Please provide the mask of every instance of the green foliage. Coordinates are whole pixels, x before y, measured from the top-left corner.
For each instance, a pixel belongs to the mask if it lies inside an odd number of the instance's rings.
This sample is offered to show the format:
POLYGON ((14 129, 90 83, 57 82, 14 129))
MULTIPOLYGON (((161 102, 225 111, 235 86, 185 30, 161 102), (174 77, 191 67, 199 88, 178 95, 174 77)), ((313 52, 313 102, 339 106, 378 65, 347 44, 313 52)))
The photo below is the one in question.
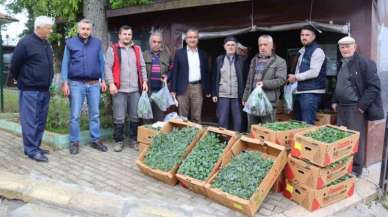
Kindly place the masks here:
POLYGON ((110 6, 113 9, 121 8, 129 6, 137 5, 141 5, 148 4, 152 3, 152 0, 109 0, 110 6))
POLYGON ((289 121, 287 122, 281 122, 267 123, 263 125, 263 127, 276 131, 284 131, 293 129, 304 128, 308 127, 308 125, 306 123, 297 121, 289 121))
POLYGON ((4 112, 9 113, 17 113, 19 110, 19 102, 18 104, 19 96, 19 92, 16 90, 8 89, 4 89, 4 112))
POLYGON ((199 130, 198 128, 189 127, 185 127, 180 129, 175 128, 168 134, 159 134, 154 137, 150 146, 149 150, 145 156, 144 161, 145 164, 154 169, 158 169, 164 171, 169 171, 182 162, 182 157, 187 147, 192 141, 197 134, 199 130))
POLYGON ((345 181, 346 180, 352 177, 352 176, 347 174, 347 175, 344 176, 328 184, 327 187, 335 185, 345 181))
POLYGON ((201 180, 205 180, 208 176, 215 164, 223 153, 223 151, 227 144, 227 140, 223 141, 218 137, 222 135, 211 132, 209 132, 196 146, 190 154, 184 161, 180 167, 178 171, 179 174, 183 174, 196 179, 201 180))
POLYGON ((232 159, 226 166, 227 167, 222 168, 214 180, 212 184, 212 188, 217 188, 223 191, 239 197, 245 199, 249 199, 253 194, 264 178, 273 165, 273 161, 270 159, 264 159, 258 152, 252 151, 247 151, 241 153, 232 159))
POLYGON ((305 136, 313 138, 315 140, 328 143, 332 143, 336 141, 340 140, 347 137, 351 135, 351 133, 346 131, 331 127, 323 127, 309 133, 305 134, 305 136))
POLYGON ((337 168, 338 166, 342 166, 344 164, 348 161, 350 157, 348 157, 350 156, 346 157, 331 164, 326 167, 329 167, 331 169, 337 168))

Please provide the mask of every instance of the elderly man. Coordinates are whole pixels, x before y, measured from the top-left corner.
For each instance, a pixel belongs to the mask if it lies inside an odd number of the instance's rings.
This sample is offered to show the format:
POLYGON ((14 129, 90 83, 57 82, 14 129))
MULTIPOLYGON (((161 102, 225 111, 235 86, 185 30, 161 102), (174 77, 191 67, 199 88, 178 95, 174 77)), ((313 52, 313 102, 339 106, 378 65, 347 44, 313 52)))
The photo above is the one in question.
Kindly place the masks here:
MULTIPOLYGON (((144 59, 146 66, 148 81, 148 85, 152 93, 159 91, 163 85, 163 80, 166 81, 167 79, 169 70, 171 65, 171 61, 169 53, 162 48, 163 42, 163 38, 161 32, 156 31, 151 34, 149 41, 150 45, 150 50, 143 53, 144 59)), ((162 121, 164 118, 164 114, 153 101, 152 104, 153 120, 156 121, 162 121)))
POLYGON ((53 51, 48 41, 48 37, 52 31, 53 19, 45 16, 40 16, 35 19, 34 26, 34 33, 30 34, 19 41, 14 52, 11 65, 11 72, 13 76, 17 81, 17 85, 20 91, 19 96, 19 105, 20 119, 22 130, 24 148, 24 152, 28 157, 39 162, 48 162, 48 158, 44 155, 49 152, 40 148, 41 143, 46 123, 50 96, 49 91, 53 76, 53 51))
POLYGON ((337 82, 332 101, 332 107, 334 111, 337 111, 337 125, 343 125, 349 128, 360 132, 360 138, 358 152, 354 158, 353 167, 353 171, 356 176, 360 176, 362 173, 363 164, 365 156, 366 128, 366 119, 371 121, 383 119, 384 115, 382 104, 380 81, 377 73, 376 64, 371 60, 365 58, 356 53, 357 46, 354 38, 347 36, 338 41, 340 51, 343 58, 341 66, 337 76, 337 82))
POLYGON ((113 104, 114 136, 113 136, 116 143, 113 150, 120 153, 124 147, 124 126, 126 113, 128 113, 129 125, 129 133, 130 145, 137 150, 138 149, 137 138, 137 129, 139 122, 137 111, 137 107, 141 91, 148 91, 147 78, 144 60, 140 47, 133 42, 133 35, 132 28, 126 25, 125 25, 120 28, 118 37, 119 39, 118 43, 113 43, 111 47, 109 47, 106 53, 106 62, 105 66, 106 74, 106 78, 109 84, 109 90, 112 96, 113 104))
POLYGON ((281 87, 285 84, 287 77, 287 68, 286 61, 282 58, 274 53, 273 46, 273 38, 269 35, 261 35, 258 39, 259 53, 251 61, 249 72, 243 97, 243 105, 246 102, 250 94, 256 86, 262 87, 264 91, 274 108, 272 114, 262 117, 260 117, 248 114, 248 130, 252 124, 270 122, 276 121, 275 113, 276 115, 276 105, 280 95, 280 91, 281 87))
POLYGON ((229 128, 229 120, 231 116, 233 120, 233 130, 237 131, 241 131, 242 118, 241 117, 241 101, 244 88, 243 84, 244 64, 245 59, 236 53, 237 41, 235 37, 227 37, 224 41, 224 47, 226 54, 218 56, 216 60, 216 64, 215 73, 213 73, 213 83, 212 87, 213 102, 218 103, 217 107, 218 125, 224 128, 229 128))
POLYGON ((316 116, 316 112, 318 111, 322 96, 325 92, 326 72, 326 61, 324 52, 315 41, 316 36, 314 27, 308 25, 301 28, 300 39, 304 47, 299 50, 299 55, 300 53, 295 71, 295 74, 289 74, 288 81, 291 83, 297 82, 297 88, 294 108, 295 114, 295 118, 298 120, 303 121, 309 124, 314 124, 316 116))
POLYGON ((103 48, 100 40, 92 36, 92 24, 88 19, 83 19, 78 24, 78 35, 67 40, 64 52, 61 71, 61 76, 63 84, 62 89, 64 95, 70 97, 70 105, 71 109, 70 120, 70 134, 69 136, 70 144, 69 148, 70 154, 79 154, 80 130, 80 121, 81 109, 86 97, 87 100, 89 119, 89 127, 90 135, 92 140, 91 147, 103 152, 107 152, 107 147, 100 141, 100 124, 99 113, 100 91, 105 92, 106 88, 104 77, 104 57, 103 48))

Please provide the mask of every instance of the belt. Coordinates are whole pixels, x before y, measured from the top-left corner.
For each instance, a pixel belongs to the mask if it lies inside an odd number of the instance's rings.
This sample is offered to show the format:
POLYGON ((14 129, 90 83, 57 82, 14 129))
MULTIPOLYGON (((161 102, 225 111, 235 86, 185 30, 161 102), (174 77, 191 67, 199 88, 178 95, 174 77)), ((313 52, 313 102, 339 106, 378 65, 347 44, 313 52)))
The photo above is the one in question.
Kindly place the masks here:
POLYGON ((201 82, 201 80, 196 81, 190 82, 188 83, 194 85, 196 84, 200 84, 201 82))
POLYGON ((94 80, 80 79, 72 79, 72 80, 88 84, 95 84, 99 82, 99 80, 94 80))

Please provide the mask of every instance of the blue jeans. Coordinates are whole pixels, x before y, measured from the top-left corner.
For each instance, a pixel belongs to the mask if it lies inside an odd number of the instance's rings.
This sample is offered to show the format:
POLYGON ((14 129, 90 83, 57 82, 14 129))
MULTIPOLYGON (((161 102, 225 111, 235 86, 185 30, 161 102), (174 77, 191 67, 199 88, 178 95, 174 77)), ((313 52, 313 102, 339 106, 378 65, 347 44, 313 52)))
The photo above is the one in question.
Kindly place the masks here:
POLYGON ((93 142, 94 142, 100 139, 100 124, 99 113, 100 91, 100 86, 99 82, 93 83, 95 84, 90 84, 78 81, 69 81, 70 93, 70 105, 71 109, 70 120, 69 139, 71 143, 80 141, 80 121, 81 109, 86 97, 88 107, 89 121, 89 131, 93 142))
POLYGON ((50 95, 48 91, 23 91, 21 90, 19 94, 19 103, 20 121, 22 129, 23 142, 24 146, 24 153, 29 156, 33 156, 41 151, 40 146, 42 139, 46 123, 48 112, 49 105, 50 95))
POLYGON ((241 127, 242 122, 241 115, 241 103, 240 105, 241 100, 237 98, 229 98, 219 97, 218 100, 217 111, 218 121, 218 125, 226 129, 229 129, 230 116, 233 120, 233 130, 236 131, 241 132, 241 127))
POLYGON ((307 93, 304 93, 300 94, 296 94, 295 104, 294 105, 295 119, 301 121, 305 122, 309 124, 314 124, 314 123, 316 119, 316 112, 318 111, 321 100, 323 94, 307 93))

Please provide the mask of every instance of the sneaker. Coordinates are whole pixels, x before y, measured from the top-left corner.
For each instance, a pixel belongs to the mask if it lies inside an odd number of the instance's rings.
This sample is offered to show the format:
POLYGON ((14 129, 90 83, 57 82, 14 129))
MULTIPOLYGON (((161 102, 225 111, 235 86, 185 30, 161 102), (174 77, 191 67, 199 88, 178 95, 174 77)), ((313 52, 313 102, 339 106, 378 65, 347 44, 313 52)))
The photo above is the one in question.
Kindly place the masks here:
POLYGON ((96 141, 91 143, 91 147, 102 152, 107 152, 108 150, 108 148, 99 140, 96 141))
POLYGON ((72 142, 71 144, 70 142, 69 150, 70 154, 75 155, 79 153, 79 143, 77 142, 72 142))
POLYGON ((121 152, 124 148, 124 142, 123 141, 119 141, 118 143, 117 141, 113 149, 115 152, 121 152))

